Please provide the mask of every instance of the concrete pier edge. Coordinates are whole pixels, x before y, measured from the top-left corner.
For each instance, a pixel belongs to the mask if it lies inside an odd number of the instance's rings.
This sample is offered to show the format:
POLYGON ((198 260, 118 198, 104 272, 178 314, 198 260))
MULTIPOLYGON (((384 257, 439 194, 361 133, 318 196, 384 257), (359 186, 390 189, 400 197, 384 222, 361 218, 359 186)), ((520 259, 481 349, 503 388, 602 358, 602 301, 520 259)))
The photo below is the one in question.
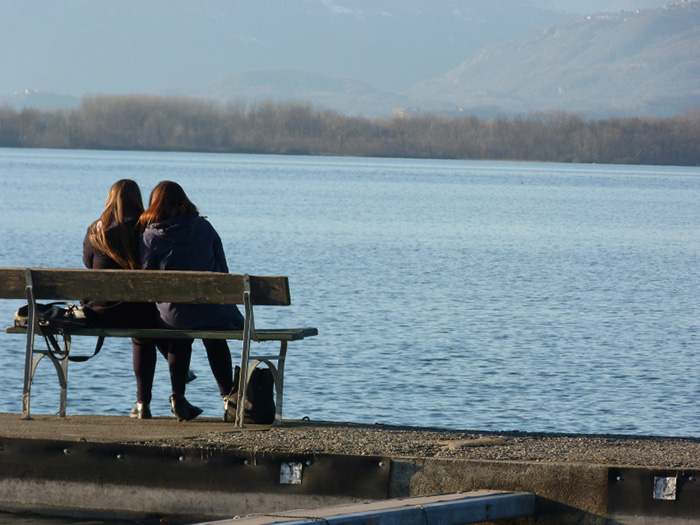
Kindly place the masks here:
POLYGON ((82 417, 80 432, 73 433, 76 423, 52 417, 39 422, 19 421, 18 414, 0 414, 0 510, 101 519, 112 518, 171 523, 196 523, 264 512, 269 513, 386 499, 485 490, 493 490, 535 494, 535 516, 522 523, 551 524, 653 523, 676 524, 700 523, 700 469, 559 462, 486 460, 426 457, 391 457, 295 452, 256 451, 254 447, 232 450, 206 446, 178 446, 178 435, 183 439, 204 426, 168 424, 148 427, 126 426, 122 417, 82 417), (281 464, 297 465, 301 476, 300 484, 281 483, 281 464), (139 430, 168 435, 167 445, 157 446, 138 441, 139 430))

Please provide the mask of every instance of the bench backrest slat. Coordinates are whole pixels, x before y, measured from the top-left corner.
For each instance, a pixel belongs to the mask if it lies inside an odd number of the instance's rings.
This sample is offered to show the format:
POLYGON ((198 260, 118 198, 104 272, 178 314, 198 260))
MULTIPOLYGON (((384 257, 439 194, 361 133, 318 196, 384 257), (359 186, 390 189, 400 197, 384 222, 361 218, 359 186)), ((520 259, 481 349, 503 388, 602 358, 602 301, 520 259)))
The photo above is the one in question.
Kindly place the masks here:
MULTIPOLYGON (((243 304, 244 275, 209 272, 138 270, 42 269, 31 269, 36 300, 82 300, 144 302, 166 302, 232 304, 243 304)), ((254 304, 287 306, 291 304, 288 277, 278 276, 268 277, 250 276, 251 293, 254 304)), ((26 299, 26 276, 24 268, 0 268, 0 298, 11 299, 26 299)))

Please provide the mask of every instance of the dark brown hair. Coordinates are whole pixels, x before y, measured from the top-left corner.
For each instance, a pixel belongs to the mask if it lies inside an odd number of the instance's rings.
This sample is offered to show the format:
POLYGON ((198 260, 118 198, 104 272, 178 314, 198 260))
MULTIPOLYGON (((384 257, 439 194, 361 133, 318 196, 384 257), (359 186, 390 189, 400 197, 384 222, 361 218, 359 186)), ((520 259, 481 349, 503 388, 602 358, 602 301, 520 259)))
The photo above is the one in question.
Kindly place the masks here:
POLYGON ((123 268, 134 269, 139 267, 138 258, 138 240, 139 232, 134 225, 125 221, 138 219, 143 212, 143 204, 141 192, 137 183, 130 179, 122 179, 113 184, 109 191, 105 207, 99 219, 91 224, 88 231, 89 240, 94 247, 107 255, 123 268))
POLYGON ((164 221, 181 214, 198 214, 198 209, 189 199, 180 185, 171 181, 161 181, 153 190, 150 197, 149 206, 141 215, 139 219, 139 223, 144 230, 148 225, 164 221))

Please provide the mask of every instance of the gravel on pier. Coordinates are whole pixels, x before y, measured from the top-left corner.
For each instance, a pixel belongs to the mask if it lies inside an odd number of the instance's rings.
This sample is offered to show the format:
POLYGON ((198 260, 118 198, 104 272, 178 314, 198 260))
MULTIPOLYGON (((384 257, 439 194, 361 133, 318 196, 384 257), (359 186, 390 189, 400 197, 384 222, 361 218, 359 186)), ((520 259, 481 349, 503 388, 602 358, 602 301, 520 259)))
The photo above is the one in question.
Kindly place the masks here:
POLYGON ((700 439, 601 435, 537 434, 514 432, 488 432, 458 431, 341 423, 294 421, 279 427, 262 427, 252 426, 243 430, 221 430, 188 437, 179 437, 177 441, 163 440, 153 441, 147 444, 174 445, 189 447, 268 452, 365 455, 422 458, 454 458, 480 460, 584 463, 623 466, 646 466, 666 468, 700 468, 700 439))
POLYGON ((452 458, 478 460, 575 463, 681 469, 700 469, 700 438, 560 434, 509 432, 463 431, 410 427, 334 422, 285 420, 283 425, 275 427, 254 425, 239 429, 219 418, 199 417, 192 421, 177 423, 173 417, 157 417, 150 420, 139 420, 120 416, 71 415, 64 419, 49 415, 36 415, 30 420, 22 420, 19 414, 0 413, 0 438, 38 439, 129 444, 261 453, 370 455, 397 458, 452 458))

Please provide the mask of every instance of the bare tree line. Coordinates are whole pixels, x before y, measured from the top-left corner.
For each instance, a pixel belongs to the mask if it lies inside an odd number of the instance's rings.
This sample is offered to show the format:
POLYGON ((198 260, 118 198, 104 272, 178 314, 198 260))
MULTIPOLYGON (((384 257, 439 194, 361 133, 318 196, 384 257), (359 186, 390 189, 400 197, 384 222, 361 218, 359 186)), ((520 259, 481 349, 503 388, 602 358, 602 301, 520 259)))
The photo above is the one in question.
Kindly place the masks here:
POLYGON ((0 108, 0 147, 178 151, 429 158, 674 165, 700 166, 700 107, 671 118, 633 117, 590 121, 577 114, 562 112, 544 112, 526 117, 482 119, 473 116, 453 117, 423 114, 372 119, 346 116, 301 102, 266 102, 222 104, 195 99, 139 95, 119 96, 87 96, 77 109, 46 111, 34 109, 15 110, 7 106, 0 108))

